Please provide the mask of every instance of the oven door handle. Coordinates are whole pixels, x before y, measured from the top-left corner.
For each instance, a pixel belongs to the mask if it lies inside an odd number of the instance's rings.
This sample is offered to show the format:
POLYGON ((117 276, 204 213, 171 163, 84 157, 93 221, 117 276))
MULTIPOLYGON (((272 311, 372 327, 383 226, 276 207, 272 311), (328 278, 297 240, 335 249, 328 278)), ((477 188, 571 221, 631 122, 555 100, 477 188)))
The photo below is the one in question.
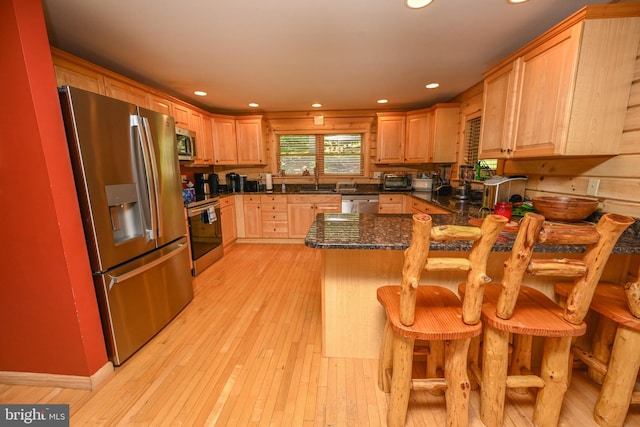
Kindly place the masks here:
POLYGON ((207 205, 200 207, 192 208, 188 209, 188 216, 191 217, 195 216, 207 210, 211 207, 215 209, 219 209, 220 208, 220 204, 219 203, 215 203, 211 205, 207 205))

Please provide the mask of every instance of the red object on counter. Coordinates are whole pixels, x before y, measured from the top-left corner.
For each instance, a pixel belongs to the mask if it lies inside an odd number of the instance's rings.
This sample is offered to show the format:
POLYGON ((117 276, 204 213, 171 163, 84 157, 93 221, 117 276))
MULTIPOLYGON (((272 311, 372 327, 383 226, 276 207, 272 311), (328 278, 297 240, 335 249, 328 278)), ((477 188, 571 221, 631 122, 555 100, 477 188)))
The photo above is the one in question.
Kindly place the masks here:
POLYGON ((498 202, 494 207, 494 214, 503 216, 504 217, 511 221, 512 215, 512 204, 508 202, 498 202))

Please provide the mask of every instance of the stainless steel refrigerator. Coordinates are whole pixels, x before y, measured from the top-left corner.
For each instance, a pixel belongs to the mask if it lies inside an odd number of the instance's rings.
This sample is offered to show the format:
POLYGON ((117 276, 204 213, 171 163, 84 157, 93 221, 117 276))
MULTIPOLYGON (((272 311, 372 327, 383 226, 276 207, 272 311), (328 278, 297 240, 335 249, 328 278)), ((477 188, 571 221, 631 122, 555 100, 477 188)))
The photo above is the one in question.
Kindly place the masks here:
POLYGON ((111 98, 70 87, 62 87, 59 92, 89 254, 109 357, 116 366, 120 364, 148 341, 180 312, 193 297, 193 293, 176 141, 174 118, 111 98))

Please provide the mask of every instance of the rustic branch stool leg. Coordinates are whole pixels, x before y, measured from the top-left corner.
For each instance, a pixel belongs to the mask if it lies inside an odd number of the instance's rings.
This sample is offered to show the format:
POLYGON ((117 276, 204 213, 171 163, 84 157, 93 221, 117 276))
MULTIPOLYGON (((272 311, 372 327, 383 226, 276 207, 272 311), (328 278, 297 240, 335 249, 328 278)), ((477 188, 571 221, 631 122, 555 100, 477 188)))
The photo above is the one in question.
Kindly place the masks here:
MULTIPOLYGON (((533 337, 530 335, 525 335, 513 334, 513 349, 511 359, 509 366, 509 375, 522 375, 524 371, 530 371, 531 365, 532 345, 533 337)), ((514 388, 513 390, 521 394, 528 394, 528 388, 514 388)))
POLYGON ((475 337, 471 338, 470 344, 468 352, 468 374, 472 391, 473 390, 477 390, 479 387, 479 382, 481 379, 476 377, 475 373, 480 371, 480 367, 481 339, 480 335, 475 337))
POLYGON ((508 356, 509 338, 509 332, 498 330, 486 325, 483 346, 483 354, 482 383, 480 389, 480 411, 481 419, 487 427, 501 427, 503 424, 504 406, 505 402, 508 356))
POLYGON ((391 389, 389 405, 387 416, 387 427, 403 427, 405 424, 410 393, 414 345, 415 340, 413 339, 394 334, 393 355, 394 367, 391 384, 391 389))
POLYGON ((447 381, 446 398, 447 427, 465 427, 468 425, 469 413, 469 399, 471 390, 467 370, 467 355, 469 347, 470 339, 449 341, 445 345, 445 370, 444 377, 447 381))
POLYGON ((387 319, 385 326, 379 359, 378 374, 378 385, 381 390, 387 393, 390 391, 390 380, 392 372, 393 362, 393 351, 394 333, 388 320, 387 319))
MULTIPOLYGON (((426 378, 442 378, 444 375, 445 353, 445 346, 443 341, 429 341, 428 346, 426 369, 426 378)), ((440 389, 428 391, 433 395, 443 395, 444 391, 440 389)))
MULTIPOLYGON (((609 360, 613 343, 613 338, 616 334, 617 324, 616 322, 601 315, 598 320, 596 329, 594 333, 592 344, 592 352, 595 358, 602 362, 606 365, 609 360)), ((598 384, 602 384, 605 377, 590 366, 589 365, 588 372, 589 378, 598 384)))
POLYGON ((572 337, 547 337, 544 342, 543 355, 541 365, 541 377, 544 381, 545 385, 538 393, 534 409, 533 424, 537 426, 557 426, 564 398, 567 388, 569 354, 571 350, 572 337))
POLYGON ((626 417, 636 379, 640 365, 640 331, 629 329, 623 326, 619 326, 616 335, 607 373, 604 379, 594 411, 594 417, 597 423, 602 426, 622 426, 626 417))

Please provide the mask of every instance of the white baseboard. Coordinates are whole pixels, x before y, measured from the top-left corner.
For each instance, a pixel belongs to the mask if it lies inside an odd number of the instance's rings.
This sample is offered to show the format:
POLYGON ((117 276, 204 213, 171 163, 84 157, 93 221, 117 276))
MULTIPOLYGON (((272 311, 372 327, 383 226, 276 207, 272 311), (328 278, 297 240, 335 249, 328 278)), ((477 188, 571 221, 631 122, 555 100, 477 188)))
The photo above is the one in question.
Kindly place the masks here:
POLYGON ((115 371, 112 362, 108 362, 91 376, 84 376, 23 372, 0 371, 0 384, 35 386, 57 387, 90 390, 95 389, 115 371))

